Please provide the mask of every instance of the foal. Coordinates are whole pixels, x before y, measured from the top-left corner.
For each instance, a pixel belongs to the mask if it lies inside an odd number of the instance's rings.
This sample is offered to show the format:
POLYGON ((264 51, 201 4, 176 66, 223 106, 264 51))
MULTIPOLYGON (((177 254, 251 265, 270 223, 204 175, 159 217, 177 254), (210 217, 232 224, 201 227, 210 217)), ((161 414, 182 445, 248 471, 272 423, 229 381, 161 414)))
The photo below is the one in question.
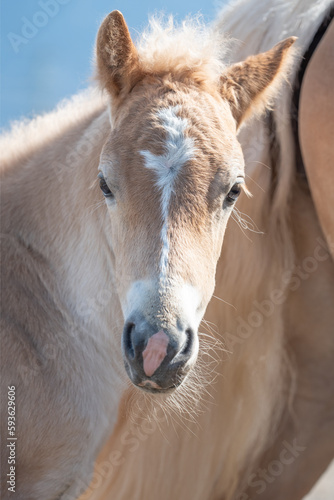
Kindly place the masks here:
MULTIPOLYGON (((212 52, 222 43, 217 34, 198 29, 158 30, 157 45, 151 39, 137 50, 132 41, 122 15, 115 10, 104 20, 97 36, 97 78, 106 92, 110 113, 110 123, 103 103, 76 102, 63 111, 38 120, 15 135, 6 137, 2 175, 2 277, 4 285, 2 326, 2 409, 6 409, 7 387, 15 387, 17 411, 16 486, 15 498, 24 500, 70 498, 78 496, 91 473, 96 456, 104 440, 113 431, 121 398, 129 381, 155 398, 155 393, 168 395, 183 388, 184 392, 199 352, 198 327, 213 293, 216 268, 227 222, 244 184, 244 162, 237 136, 238 130, 248 117, 262 112, 271 102, 288 70, 293 37, 276 45, 273 49, 226 68, 212 52)), ((2 499, 10 498, 7 481, 7 448, 2 445, 2 499)), ((7 411, 1 417, 2 435, 7 436, 7 411)))

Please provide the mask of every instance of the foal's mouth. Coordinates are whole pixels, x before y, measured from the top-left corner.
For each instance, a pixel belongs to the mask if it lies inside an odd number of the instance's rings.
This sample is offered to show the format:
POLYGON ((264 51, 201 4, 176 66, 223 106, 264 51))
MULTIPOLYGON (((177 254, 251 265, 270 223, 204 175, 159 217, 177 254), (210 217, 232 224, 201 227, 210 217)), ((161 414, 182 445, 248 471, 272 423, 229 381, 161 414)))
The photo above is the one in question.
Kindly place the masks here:
POLYGON ((146 392, 152 393, 155 394, 164 394, 173 392, 175 389, 181 385, 184 379, 180 379, 180 380, 172 384, 171 386, 163 388, 153 381, 149 380, 144 380, 143 382, 136 384, 135 385, 146 392))
POLYGON ((169 374, 169 385, 167 381, 166 382, 165 374, 161 374, 153 380, 153 378, 147 378, 144 376, 138 375, 129 365, 127 361, 125 361, 125 367, 129 377, 133 385, 139 389, 143 391, 148 392, 152 394, 162 394, 171 393, 181 385, 187 377, 190 367, 178 367, 177 371, 171 376, 169 374))

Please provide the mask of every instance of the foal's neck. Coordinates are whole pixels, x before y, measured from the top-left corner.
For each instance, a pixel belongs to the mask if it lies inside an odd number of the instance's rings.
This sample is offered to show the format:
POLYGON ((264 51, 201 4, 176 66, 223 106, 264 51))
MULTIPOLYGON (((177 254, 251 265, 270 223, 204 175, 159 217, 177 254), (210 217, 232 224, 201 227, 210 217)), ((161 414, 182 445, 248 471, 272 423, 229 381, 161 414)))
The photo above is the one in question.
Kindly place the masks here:
POLYGON ((66 128, 60 125, 61 132, 51 139, 41 140, 41 145, 23 162, 11 166, 4 181, 4 195, 8 200, 9 209, 6 213, 6 232, 19 239, 26 247, 34 250, 35 254, 42 257, 54 274, 55 279, 63 297, 72 312, 82 317, 90 312, 98 316, 102 314, 99 304, 108 301, 114 292, 112 281, 110 260, 112 256, 108 236, 109 220, 104 200, 97 183, 97 176, 100 153, 110 128, 107 112, 99 108, 89 115, 78 119, 77 123, 66 128))

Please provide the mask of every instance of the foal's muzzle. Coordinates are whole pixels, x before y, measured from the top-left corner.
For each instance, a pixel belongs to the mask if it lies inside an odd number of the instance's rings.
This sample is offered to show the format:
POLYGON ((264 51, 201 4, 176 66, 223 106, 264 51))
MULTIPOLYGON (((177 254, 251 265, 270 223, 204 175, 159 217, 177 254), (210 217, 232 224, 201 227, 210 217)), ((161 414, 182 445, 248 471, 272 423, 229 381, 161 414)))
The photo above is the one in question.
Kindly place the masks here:
MULTIPOLYGON (((168 392, 180 385, 196 361, 198 345, 197 334, 191 327, 181 328, 163 328, 158 324, 149 324, 140 313, 135 313, 127 320, 124 327, 122 341, 123 356, 126 370, 133 384, 150 392, 168 392)), ((181 326, 181 320, 176 323, 181 326)))

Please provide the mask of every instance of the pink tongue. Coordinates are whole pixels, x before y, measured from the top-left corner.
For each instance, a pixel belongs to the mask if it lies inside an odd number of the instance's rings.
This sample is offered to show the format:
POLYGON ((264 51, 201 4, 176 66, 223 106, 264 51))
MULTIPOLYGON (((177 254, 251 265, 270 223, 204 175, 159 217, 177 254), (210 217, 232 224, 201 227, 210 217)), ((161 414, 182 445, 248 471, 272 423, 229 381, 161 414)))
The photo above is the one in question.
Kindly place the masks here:
POLYGON ((168 336, 161 330, 150 338, 146 347, 143 353, 143 359, 144 361, 143 366, 145 374, 149 377, 153 375, 160 365, 166 356, 167 352, 167 348, 169 341, 168 336))

